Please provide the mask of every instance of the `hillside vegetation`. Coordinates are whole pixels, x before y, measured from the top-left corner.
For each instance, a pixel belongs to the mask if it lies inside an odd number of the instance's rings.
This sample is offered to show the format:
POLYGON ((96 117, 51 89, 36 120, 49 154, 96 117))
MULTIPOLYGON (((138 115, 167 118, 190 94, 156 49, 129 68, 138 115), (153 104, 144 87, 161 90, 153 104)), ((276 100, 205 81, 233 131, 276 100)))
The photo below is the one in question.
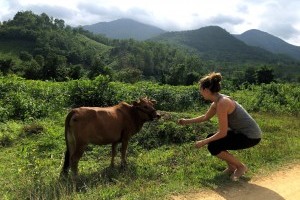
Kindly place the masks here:
POLYGON ((268 83, 274 80, 278 81, 299 82, 300 63, 282 56, 275 55, 261 49, 248 46, 235 38, 219 27, 208 27, 193 31, 167 33, 162 35, 153 41, 118 40, 109 39, 101 35, 96 35, 81 28, 73 28, 65 24, 63 20, 53 18, 44 13, 38 16, 30 11, 18 12, 12 20, 5 21, 0 24, 0 70, 3 75, 14 74, 30 79, 65 81, 70 79, 93 78, 101 74, 107 75, 113 80, 133 83, 142 80, 149 80, 164 84, 177 85, 191 85, 199 80, 202 75, 212 71, 220 71, 237 87, 243 83, 261 83, 259 72, 272 72, 267 76, 271 79, 263 83, 268 83), (248 73, 251 69, 253 77, 249 79, 248 73))
POLYGON ((281 39, 271 35, 265 32, 253 29, 245 32, 239 35, 233 35, 237 38, 241 40, 247 44, 253 46, 255 46, 263 48, 273 53, 278 54, 283 54, 288 55, 295 59, 299 61, 300 59, 300 47, 289 44, 281 39))

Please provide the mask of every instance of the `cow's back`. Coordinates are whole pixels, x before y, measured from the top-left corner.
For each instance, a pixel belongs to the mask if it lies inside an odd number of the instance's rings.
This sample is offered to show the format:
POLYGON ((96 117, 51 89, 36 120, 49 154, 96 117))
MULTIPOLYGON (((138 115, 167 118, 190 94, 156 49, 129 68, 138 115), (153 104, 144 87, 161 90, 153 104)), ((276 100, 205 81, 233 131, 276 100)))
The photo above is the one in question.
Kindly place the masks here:
POLYGON ((84 143, 103 144, 107 144, 117 142, 121 140, 122 134, 127 128, 129 122, 128 118, 130 115, 128 109, 122 105, 118 105, 111 107, 82 107, 74 109, 73 110, 74 113, 70 121, 70 127, 74 133, 78 140, 84 143))

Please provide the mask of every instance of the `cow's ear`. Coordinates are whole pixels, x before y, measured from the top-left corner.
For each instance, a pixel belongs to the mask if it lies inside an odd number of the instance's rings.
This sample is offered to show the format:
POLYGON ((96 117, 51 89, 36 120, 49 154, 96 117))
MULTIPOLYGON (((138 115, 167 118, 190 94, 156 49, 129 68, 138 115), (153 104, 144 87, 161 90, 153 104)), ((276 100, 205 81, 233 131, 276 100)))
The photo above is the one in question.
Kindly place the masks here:
POLYGON ((145 102, 146 100, 146 98, 145 97, 141 97, 140 99, 139 97, 140 102, 145 102))
POLYGON ((132 104, 134 106, 138 106, 138 102, 137 101, 133 101, 132 104))

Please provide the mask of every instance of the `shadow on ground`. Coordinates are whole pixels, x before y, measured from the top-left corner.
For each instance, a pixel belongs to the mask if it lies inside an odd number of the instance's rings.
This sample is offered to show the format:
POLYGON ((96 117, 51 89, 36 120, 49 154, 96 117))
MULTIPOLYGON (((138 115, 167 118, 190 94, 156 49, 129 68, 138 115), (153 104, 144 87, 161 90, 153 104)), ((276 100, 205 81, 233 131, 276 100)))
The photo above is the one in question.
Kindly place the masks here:
POLYGON ((202 184, 217 193, 218 195, 227 200, 265 200, 269 199, 276 200, 284 200, 284 198, 276 192, 264 187, 251 183, 249 183, 250 179, 249 177, 242 177, 239 181, 235 182, 231 181, 228 176, 224 175, 217 175, 212 179, 206 180, 202 180, 201 183, 202 184))

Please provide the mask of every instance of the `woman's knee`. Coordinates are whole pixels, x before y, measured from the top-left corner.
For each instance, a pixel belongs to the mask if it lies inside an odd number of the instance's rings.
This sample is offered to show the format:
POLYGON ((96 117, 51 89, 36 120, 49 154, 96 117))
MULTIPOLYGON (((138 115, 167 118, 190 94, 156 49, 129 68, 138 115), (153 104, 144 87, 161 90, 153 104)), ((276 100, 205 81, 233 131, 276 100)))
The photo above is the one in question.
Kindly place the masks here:
POLYGON ((215 156, 219 154, 222 150, 219 149, 217 145, 214 144, 216 143, 211 142, 213 143, 209 143, 207 147, 209 152, 211 153, 211 155, 215 156))

